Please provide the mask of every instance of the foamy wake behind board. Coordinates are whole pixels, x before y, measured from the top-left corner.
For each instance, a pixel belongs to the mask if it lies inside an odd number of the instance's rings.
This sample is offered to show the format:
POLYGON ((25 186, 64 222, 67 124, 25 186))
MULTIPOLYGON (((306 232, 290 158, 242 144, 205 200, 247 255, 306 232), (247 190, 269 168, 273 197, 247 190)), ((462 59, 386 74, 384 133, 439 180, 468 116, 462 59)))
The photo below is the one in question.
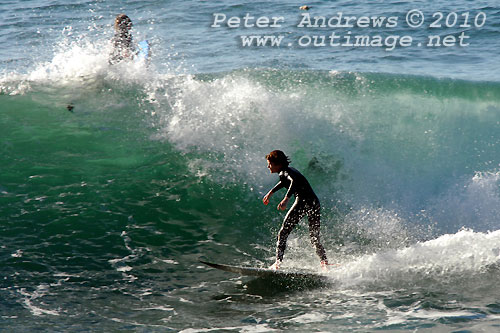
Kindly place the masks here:
POLYGON ((138 43, 138 51, 136 57, 136 61, 148 61, 150 56, 150 49, 149 42, 146 40, 144 40, 138 43))
POLYGON ((265 278, 271 278, 275 280, 304 282, 311 283, 318 283, 323 284, 328 282, 327 276, 310 272, 297 272, 285 270, 274 270, 262 268, 246 267, 227 265, 223 264, 219 264, 202 261, 200 262, 214 268, 225 271, 247 276, 253 276, 265 278))

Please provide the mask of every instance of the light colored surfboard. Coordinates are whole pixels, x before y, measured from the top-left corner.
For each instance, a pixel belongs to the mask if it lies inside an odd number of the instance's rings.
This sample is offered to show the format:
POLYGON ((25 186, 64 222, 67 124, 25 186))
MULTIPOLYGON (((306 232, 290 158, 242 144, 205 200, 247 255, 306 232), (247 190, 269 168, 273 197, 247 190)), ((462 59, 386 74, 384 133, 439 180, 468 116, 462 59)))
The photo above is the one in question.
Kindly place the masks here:
POLYGON ((136 61, 148 61, 150 56, 150 48, 149 43, 147 40, 143 40, 137 44, 138 46, 138 51, 136 57, 136 61))

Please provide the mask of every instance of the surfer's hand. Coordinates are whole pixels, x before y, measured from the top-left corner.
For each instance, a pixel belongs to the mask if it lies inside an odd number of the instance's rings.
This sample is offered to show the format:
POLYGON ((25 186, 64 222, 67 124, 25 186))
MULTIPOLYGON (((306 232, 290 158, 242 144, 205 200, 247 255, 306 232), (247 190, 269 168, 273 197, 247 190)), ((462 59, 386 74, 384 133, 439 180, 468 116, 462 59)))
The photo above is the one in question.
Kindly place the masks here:
POLYGON ((279 204, 277 208, 279 209, 277 210, 286 210, 287 205, 289 198, 285 197, 279 204))
POLYGON ((270 192, 268 193, 264 196, 263 201, 264 205, 268 205, 269 203, 269 199, 272 193, 270 192))

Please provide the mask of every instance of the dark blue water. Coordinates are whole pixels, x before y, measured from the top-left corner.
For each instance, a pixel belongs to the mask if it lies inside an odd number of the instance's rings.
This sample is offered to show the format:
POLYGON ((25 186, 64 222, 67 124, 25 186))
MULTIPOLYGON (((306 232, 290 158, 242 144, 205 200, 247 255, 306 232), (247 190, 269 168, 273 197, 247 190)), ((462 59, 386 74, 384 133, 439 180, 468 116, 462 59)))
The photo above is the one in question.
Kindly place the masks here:
MULTIPOLYGON (((500 298, 498 287, 500 248, 500 158, 499 7, 494 1, 353 3, 349 1, 308 3, 310 11, 299 10, 303 2, 219 2, 197 1, 85 2, 69 1, 12 1, 0 3, 0 254, 3 264, 0 287, 0 328, 6 331, 210 331, 372 331, 376 330, 495 331, 499 328, 500 298), (341 265, 327 273, 328 284, 315 287, 244 277, 204 267, 198 259, 261 267, 273 263, 275 237, 284 215, 275 210, 280 194, 266 208, 260 200, 277 179, 268 173, 264 156, 274 149, 283 149, 309 180, 322 202, 322 238, 331 262, 341 265), (111 67, 108 62, 114 15, 125 11, 133 20, 135 41, 149 39, 153 53, 149 64, 126 61, 111 67), (298 27, 305 17, 323 16, 326 20, 339 15, 358 18, 356 27, 298 27), (242 39, 254 36, 283 37, 280 46, 242 46, 242 39), (278 19, 280 27, 243 27, 245 15, 256 17, 278 19), (411 28, 405 18, 415 8, 426 17, 421 26, 411 28), (334 34, 346 45, 313 44, 312 39, 334 34), (372 17, 394 23, 379 27, 368 26, 372 17), (366 36, 371 44, 354 46, 354 36, 366 36), (212 27, 217 13, 227 16, 221 27, 212 27), (227 27, 229 17, 239 17, 240 27, 227 27), (412 45, 391 44, 405 36, 412 45)), ((283 269, 319 271, 304 222, 291 234, 283 269)))

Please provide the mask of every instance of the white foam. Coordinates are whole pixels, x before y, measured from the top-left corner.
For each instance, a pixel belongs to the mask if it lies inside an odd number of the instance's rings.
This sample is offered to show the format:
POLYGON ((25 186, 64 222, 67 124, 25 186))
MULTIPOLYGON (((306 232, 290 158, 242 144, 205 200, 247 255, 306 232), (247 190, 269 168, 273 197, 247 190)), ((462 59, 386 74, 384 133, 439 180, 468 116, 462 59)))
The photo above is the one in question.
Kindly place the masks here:
POLYGON ((455 234, 447 234, 426 242, 420 242, 402 249, 392 249, 362 256, 353 261, 344 263, 338 268, 331 271, 330 275, 344 285, 360 285, 372 283, 381 284, 393 284, 397 286, 405 283, 416 284, 423 278, 437 278, 443 281, 447 281, 464 276, 472 276, 477 273, 492 265, 498 265, 500 261, 500 231, 486 233, 476 232, 469 230, 462 230, 455 234))
POLYGON ((315 312, 309 312, 290 319, 290 321, 303 324, 307 323, 324 322, 327 318, 328 316, 323 313, 315 312))
POLYGON ((46 295, 49 294, 50 286, 46 284, 40 284, 33 292, 29 292, 24 288, 20 288, 19 293, 24 296, 23 301, 23 305, 35 316, 52 315, 56 316, 60 315, 60 309, 49 309, 45 307, 42 307, 39 305, 44 303, 39 300, 46 295))
POLYGON ((54 48, 54 54, 49 61, 38 62, 25 73, 15 72, 4 73, 0 78, 0 93, 14 95, 23 94, 30 91, 39 91, 55 95, 63 93, 74 95, 99 88, 104 80, 116 81, 127 83, 148 82, 150 74, 145 64, 137 61, 127 61, 111 66, 108 61, 111 50, 111 44, 109 40, 105 39, 95 41, 83 38, 79 40, 61 40, 54 48))
POLYGON ((266 332, 281 331, 277 329, 273 329, 266 324, 257 324, 255 325, 235 326, 227 327, 205 328, 198 329, 192 328, 182 330, 178 333, 190 333, 207 332, 218 331, 216 332, 225 331, 231 331, 248 332, 255 333, 266 332))

